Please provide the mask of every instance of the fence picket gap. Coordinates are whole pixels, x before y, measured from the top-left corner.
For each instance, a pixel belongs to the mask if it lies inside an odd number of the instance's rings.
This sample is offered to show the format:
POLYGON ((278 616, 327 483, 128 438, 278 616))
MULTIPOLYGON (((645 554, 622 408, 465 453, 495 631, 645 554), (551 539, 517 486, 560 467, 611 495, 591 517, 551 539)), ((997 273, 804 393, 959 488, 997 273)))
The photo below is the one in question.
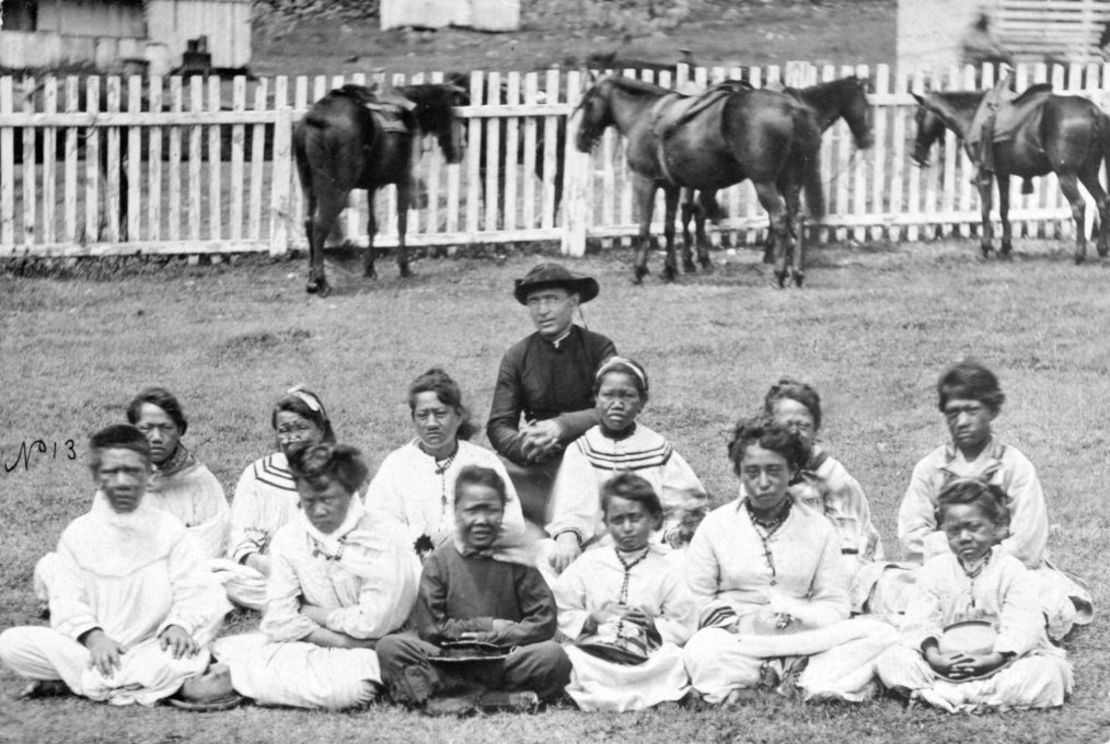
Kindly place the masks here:
MULTIPOLYGON (((201 176, 203 162, 202 147, 203 129, 202 125, 192 125, 189 132, 189 153, 187 210, 188 218, 188 238, 193 241, 201 240, 202 181, 201 176)), ((190 110, 196 112, 203 110, 203 78, 199 76, 189 78, 190 110)))
MULTIPOLYGON (((207 239, 218 240, 222 238, 223 206, 222 141, 223 127, 219 124, 213 124, 208 129, 208 223, 207 239)), ((222 81, 217 75, 208 79, 208 93, 207 110, 218 113, 222 107, 222 81)))
MULTIPOLYGON (((57 233, 55 222, 57 214, 56 205, 58 196, 57 187, 57 161, 58 132, 56 127, 50 125, 44 130, 43 143, 44 160, 43 165, 43 208, 42 212, 43 226, 41 233, 43 242, 51 243, 55 241, 57 233)), ((57 112, 58 79, 52 76, 46 79, 44 86, 44 111, 48 116, 57 112)))
POLYGON ((286 252, 289 247, 290 194, 292 187, 292 113, 288 105, 288 79, 281 75, 275 81, 274 106, 277 116, 274 126, 271 163, 270 246, 270 255, 279 255, 286 252))
MULTIPOLYGON (((64 190, 65 238, 68 243, 78 243, 78 224, 77 220, 78 204, 78 166, 77 162, 78 146, 78 131, 74 125, 65 129, 65 160, 64 173, 65 183, 64 190)), ((75 75, 66 78, 66 112, 75 112, 79 111, 78 79, 75 75)))
MULTIPOLYGON (((148 157, 150 177, 149 187, 147 191, 148 238, 153 241, 160 241, 162 234, 163 168, 163 127, 155 126, 150 129, 149 138, 148 157)), ((163 80, 159 75, 149 79, 148 90, 149 106, 151 111, 162 112, 163 80)))
MULTIPOLYGON (((0 246, 14 246, 15 179, 11 177, 0 179, 0 246)), ((0 127, 0 172, 7 174, 14 174, 14 131, 8 127, 0 127)), ((0 116, 13 112, 13 79, 6 76, 0 79, 0 116)))
MULTIPOLYGON (((525 227, 532 228, 536 226, 535 205, 536 200, 535 179, 538 141, 538 125, 535 117, 529 116, 524 122, 523 204, 522 220, 525 227)), ((524 101, 526 105, 536 104, 538 99, 538 73, 530 72, 524 76, 524 101)))
MULTIPOLYGON (((559 168, 558 159, 558 119, 554 116, 545 116, 543 126, 543 172, 541 208, 541 227, 545 229, 553 228, 555 224, 555 176, 559 168)), ((557 103, 560 99, 560 70, 547 70, 545 88, 546 102, 552 104, 557 103)))
MULTIPOLYGON (((23 194, 22 241, 26 246, 35 243, 36 221, 36 207, 38 199, 42 193, 38 187, 36 160, 36 129, 32 127, 24 127, 22 141, 22 189, 23 194)), ((35 107, 34 95, 37 83, 32 75, 25 78, 22 107, 25 112, 33 112, 35 107)), ((49 159, 44 151, 44 161, 49 159)), ((14 169, 8 171, 14 175, 14 169)))
MULTIPOLYGON (((520 178, 527 178, 530 174, 520 174, 520 130, 521 118, 511 117, 504 120, 506 161, 505 166, 505 207, 503 217, 503 227, 507 230, 514 230, 517 225, 520 208, 520 201, 517 197, 520 178)), ((520 104, 520 72, 510 72, 506 81, 506 94, 505 105, 516 106, 520 104)))
MULTIPOLYGON (((264 178, 265 166, 264 160, 265 124, 254 124, 252 135, 251 172, 249 206, 249 220, 248 235, 250 240, 257 241, 262 239, 261 229, 263 196, 263 192, 265 188, 264 178)), ((268 78, 261 78, 255 90, 254 111, 262 111, 266 109, 268 89, 268 78)))
MULTIPOLYGON (((126 198, 128 206, 127 220, 125 226, 127 240, 136 240, 141 238, 141 222, 142 210, 141 206, 142 184, 142 130, 137 126, 130 126, 127 131, 126 163, 127 173, 127 183, 126 198)), ((142 77, 137 75, 131 75, 128 80, 128 111, 134 113, 142 112, 142 77)))
MULTIPOLYGON (((120 175, 122 171, 121 152, 121 133, 119 127, 109 127, 106 132, 107 146, 107 153, 104 176, 106 181, 105 209, 106 213, 108 242, 119 241, 120 231, 120 217, 122 201, 120 175)), ((107 78, 107 112, 119 113, 121 104, 121 79, 117 74, 107 78)))
MULTIPOLYGON (((87 244, 100 242, 100 202, 99 195, 100 128, 90 127, 85 131, 85 231, 84 238, 81 242, 87 244)), ((86 80, 86 111, 95 115, 99 108, 100 77, 92 76, 86 80)))
MULTIPOLYGON (((246 132, 245 125, 237 124, 232 126, 231 141, 230 196, 229 226, 231 239, 238 240, 243 238, 244 171, 246 132)), ((246 111, 246 77, 241 75, 234 77, 232 85, 232 110, 238 112, 246 111)))
MULTIPOLYGON (((172 126, 169 133, 170 143, 169 178, 169 215, 168 236, 171 241, 176 241, 180 239, 181 218, 181 185, 182 173, 181 165, 182 143, 182 132, 180 126, 172 126)), ((182 78, 175 76, 170 78, 171 111, 178 112, 183 111, 183 95, 182 78)))

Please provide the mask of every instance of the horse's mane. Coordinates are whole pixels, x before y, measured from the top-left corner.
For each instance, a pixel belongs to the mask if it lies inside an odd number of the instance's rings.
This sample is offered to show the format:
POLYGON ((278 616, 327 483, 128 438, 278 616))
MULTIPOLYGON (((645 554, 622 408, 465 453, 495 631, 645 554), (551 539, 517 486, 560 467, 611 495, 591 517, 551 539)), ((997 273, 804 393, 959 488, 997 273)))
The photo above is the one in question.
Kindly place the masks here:
POLYGON ((784 90, 791 95, 815 107, 837 109, 842 101, 851 96, 844 91, 859 88, 864 81, 853 75, 846 77, 800 89, 788 87, 784 90))
POLYGON ((399 87, 398 91, 416 105, 413 114, 420 129, 428 133, 436 133, 448 130, 455 120, 454 106, 468 104, 468 96, 464 90, 457 86, 449 84, 418 84, 399 87))
POLYGON ((618 75, 611 75, 605 78, 601 82, 609 82, 624 91, 631 94, 640 96, 651 95, 656 96, 673 92, 669 90, 653 84, 643 81, 618 75))
POLYGON ((985 91, 933 91, 929 95, 936 98, 954 111, 962 111, 973 110, 978 107, 986 93, 985 91))

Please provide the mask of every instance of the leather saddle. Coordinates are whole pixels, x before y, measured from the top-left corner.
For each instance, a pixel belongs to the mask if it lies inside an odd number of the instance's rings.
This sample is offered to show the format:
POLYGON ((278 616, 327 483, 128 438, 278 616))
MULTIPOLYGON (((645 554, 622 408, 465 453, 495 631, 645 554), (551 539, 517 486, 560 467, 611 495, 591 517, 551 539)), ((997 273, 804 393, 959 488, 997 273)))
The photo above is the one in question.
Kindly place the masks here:
POLYGON ((409 123, 414 104, 390 86, 382 86, 376 83, 371 87, 352 84, 347 84, 334 92, 352 99, 372 114, 383 132, 390 133, 409 134, 412 130, 409 123))
POLYGON ((725 80, 699 93, 676 92, 662 97, 652 109, 652 128, 656 135, 664 138, 691 121, 704 111, 720 101, 735 93, 746 90, 751 90, 752 86, 746 80, 725 80))
POLYGON ((1031 117, 1040 115, 1042 105, 1053 92, 1051 84, 1043 83, 1032 86, 1010 100, 1004 100, 998 109, 994 125, 993 142, 1003 142, 1011 140, 1019 128, 1031 117))

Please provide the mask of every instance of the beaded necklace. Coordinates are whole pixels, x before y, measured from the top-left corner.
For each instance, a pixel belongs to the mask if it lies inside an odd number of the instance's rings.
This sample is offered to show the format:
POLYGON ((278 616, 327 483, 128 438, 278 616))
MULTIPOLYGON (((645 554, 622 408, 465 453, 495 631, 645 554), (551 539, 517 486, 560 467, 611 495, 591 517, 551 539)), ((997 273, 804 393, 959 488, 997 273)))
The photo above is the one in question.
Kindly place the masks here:
POLYGON ((623 568, 624 573, 618 603, 624 605, 627 601, 630 579, 630 573, 633 568, 645 559, 651 547, 648 546, 643 549, 643 553, 630 561, 627 561, 618 548, 614 548, 617 557, 623 568))
POLYGON ((990 562, 992 551, 988 551, 980 561, 976 561, 972 567, 967 567, 962 560, 957 559, 959 565, 969 579, 970 607, 974 610, 976 606, 974 586, 975 581, 982 573, 990 562))
POLYGON ((422 452, 432 457, 434 461, 434 472, 440 478, 441 486, 441 519, 447 515, 448 497, 446 482, 446 473, 451 467, 458 452, 458 444, 456 441, 456 450, 449 456, 442 459, 436 457, 426 450, 422 442, 418 446, 422 452))
POLYGON ((792 500, 788 497, 780 513, 770 520, 762 519, 753 512, 750 502, 745 500, 745 506, 750 519, 755 530, 762 543, 764 560, 771 573, 770 585, 774 587, 777 583, 777 572, 773 555, 770 548, 769 541, 772 535, 779 529, 789 516, 791 510, 792 500))

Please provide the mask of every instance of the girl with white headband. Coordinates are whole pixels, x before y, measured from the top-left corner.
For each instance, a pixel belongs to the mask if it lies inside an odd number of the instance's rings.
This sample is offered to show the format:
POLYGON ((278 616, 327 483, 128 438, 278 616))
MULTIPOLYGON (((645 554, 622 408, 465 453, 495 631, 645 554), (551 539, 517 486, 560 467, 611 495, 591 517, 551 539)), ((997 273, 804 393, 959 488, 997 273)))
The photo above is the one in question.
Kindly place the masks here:
POLYGON ((334 443, 336 438, 329 418, 319 396, 301 386, 296 386, 285 393, 274 405, 271 416, 271 424, 276 437, 277 451, 257 460, 245 469, 237 485, 231 508, 228 560, 220 562, 227 575, 221 576, 230 599, 236 604, 258 610, 265 604, 266 581, 270 573, 269 545, 274 533, 297 514, 298 492, 287 460, 295 452, 323 442, 334 443))
POLYGON ((609 540, 600 505, 601 486, 620 472, 632 472, 646 479, 660 496, 664 511, 662 528, 654 534, 654 541, 677 547, 682 541, 681 519, 684 513, 704 507, 707 500, 704 487, 686 461, 663 436, 635 421, 650 397, 648 377, 642 365, 625 357, 613 356, 603 363, 596 374, 594 391, 600 422, 568 446, 555 482, 547 531, 553 540, 540 543, 540 570, 550 575, 560 573, 585 550, 609 540))

